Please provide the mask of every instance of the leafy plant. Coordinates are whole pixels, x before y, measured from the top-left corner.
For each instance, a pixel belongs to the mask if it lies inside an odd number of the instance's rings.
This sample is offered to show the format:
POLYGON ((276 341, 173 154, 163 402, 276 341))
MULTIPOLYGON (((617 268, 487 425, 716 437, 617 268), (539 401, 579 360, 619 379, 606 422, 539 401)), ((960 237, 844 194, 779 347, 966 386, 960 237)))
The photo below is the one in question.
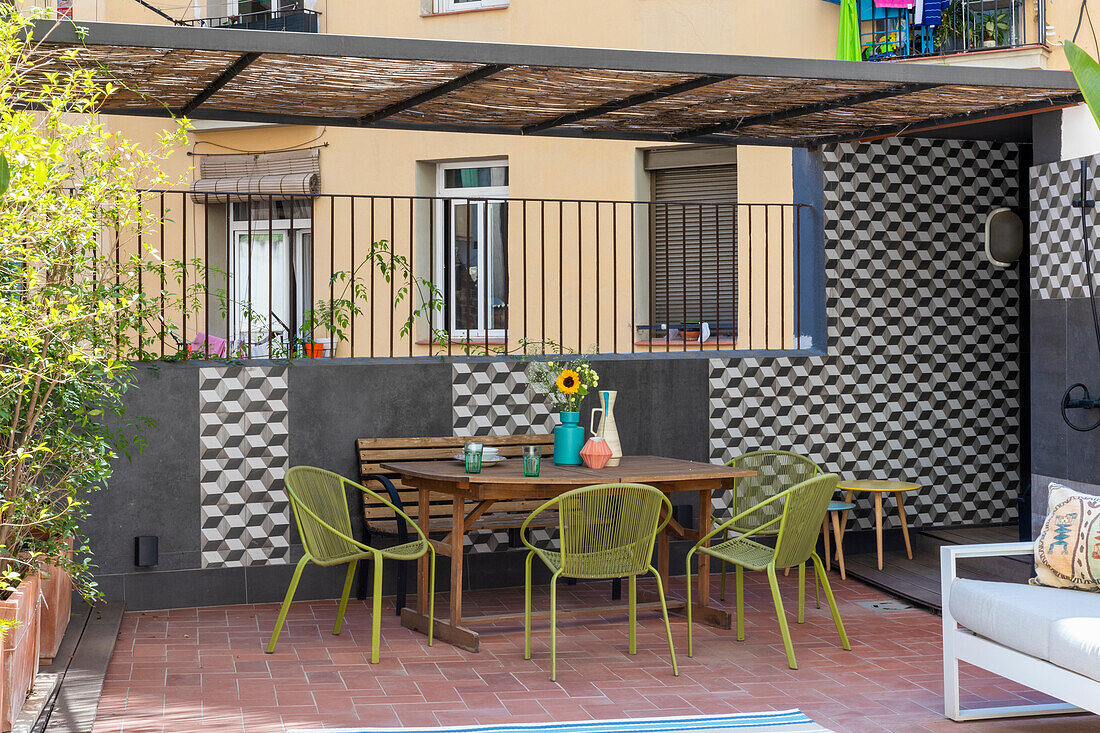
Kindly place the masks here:
POLYGON ((1004 45, 1007 39, 1009 27, 1007 12, 991 10, 983 13, 980 19, 983 36, 983 40, 993 40, 998 46, 1004 45))
POLYGON ((139 249, 137 235, 153 224, 141 205, 140 189, 164 183, 158 162, 185 139, 185 125, 164 134, 156 150, 147 150, 109 130, 94 114, 114 86, 80 48, 63 52, 64 71, 43 71, 50 61, 33 37, 30 21, 8 4, 0 4, 0 148, 5 153, 0 173, 0 347, 0 597, 8 595, 25 573, 56 564, 72 573, 76 587, 88 597, 96 594, 87 547, 80 529, 89 493, 108 484, 114 460, 142 446, 141 429, 149 423, 127 414, 123 399, 132 378, 132 360, 148 353, 161 293, 142 288, 140 279, 154 253, 139 249), (69 538, 79 559, 69 560, 69 538))
POLYGON ((566 361, 531 361, 526 371, 529 382, 534 389, 546 396, 548 402, 557 410, 573 412, 578 410, 580 404, 588 393, 598 386, 599 378, 597 373, 588 363, 587 356, 577 356, 566 361))
POLYGON ((1100 126, 1100 65, 1082 49, 1071 41, 1066 41, 1064 45, 1067 60, 1086 103, 1098 126, 1100 126))

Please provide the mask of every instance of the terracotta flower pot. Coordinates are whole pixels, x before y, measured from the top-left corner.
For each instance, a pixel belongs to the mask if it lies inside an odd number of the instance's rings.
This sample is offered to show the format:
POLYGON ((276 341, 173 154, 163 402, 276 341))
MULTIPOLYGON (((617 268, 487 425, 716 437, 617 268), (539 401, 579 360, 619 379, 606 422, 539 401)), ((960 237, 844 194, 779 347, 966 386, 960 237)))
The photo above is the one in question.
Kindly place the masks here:
MULTIPOLYGON (((51 663, 60 645, 70 618, 73 583, 69 573, 56 566, 51 566, 42 570, 41 577, 43 603, 41 618, 40 654, 43 665, 51 663)), ((69 559, 72 556, 70 539, 69 559)))
POLYGON ((31 575, 22 580, 14 593, 7 599, 0 602, 0 619, 15 621, 16 626, 7 632, 0 643, 0 730, 8 732, 20 711, 31 688, 39 667, 40 615, 40 580, 37 575, 31 575))

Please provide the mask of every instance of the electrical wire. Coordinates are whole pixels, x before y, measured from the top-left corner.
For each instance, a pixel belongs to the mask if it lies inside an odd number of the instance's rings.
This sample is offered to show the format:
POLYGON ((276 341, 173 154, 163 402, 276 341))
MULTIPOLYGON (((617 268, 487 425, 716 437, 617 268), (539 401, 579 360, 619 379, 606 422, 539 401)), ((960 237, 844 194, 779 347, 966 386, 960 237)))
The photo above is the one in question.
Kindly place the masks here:
MULTIPOLYGON (((193 143, 191 152, 188 155, 204 155, 195 151, 196 147, 201 144, 208 145, 242 154, 258 154, 282 152, 286 152, 296 150, 308 149, 311 144, 321 139, 327 133, 327 126, 322 128, 321 132, 312 139, 286 147, 277 149, 251 150, 242 149, 227 145, 207 140, 198 140, 193 143)), ((321 144, 323 145, 312 147, 326 147, 328 143, 321 144)))

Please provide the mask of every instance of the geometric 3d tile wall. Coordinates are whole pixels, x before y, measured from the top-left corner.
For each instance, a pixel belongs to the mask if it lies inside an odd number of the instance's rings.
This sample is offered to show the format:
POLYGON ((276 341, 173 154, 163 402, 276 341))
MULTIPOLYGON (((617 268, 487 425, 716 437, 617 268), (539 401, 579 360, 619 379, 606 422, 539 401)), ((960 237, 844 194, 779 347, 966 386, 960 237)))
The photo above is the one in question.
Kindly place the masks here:
MULTIPOLYGON (((828 347, 826 356, 710 360, 711 459, 722 462, 739 453, 764 448, 790 449, 810 456, 827 470, 849 477, 899 478, 922 483, 925 488, 906 497, 910 522, 923 525, 1006 522, 1015 519, 1019 487, 1020 428, 1017 272, 998 268, 985 261, 981 236, 985 215, 992 208, 1017 205, 1016 146, 989 143, 891 140, 876 144, 835 146, 824 151, 828 347)), ((864 511, 857 514, 854 527, 871 528, 871 517, 864 511)))
POLYGON ((199 375, 201 537, 201 566, 207 568, 289 563, 290 509, 283 481, 288 462, 288 366, 218 366, 200 368, 199 375))
MULTIPOLYGON (((1043 299, 1063 299, 1088 297, 1086 263, 1084 257, 1080 209, 1071 202, 1080 198, 1080 158, 1035 166, 1030 171, 1032 207, 1030 212, 1032 297, 1043 299)), ((1089 181, 1089 198, 1096 200, 1100 195, 1100 155, 1085 159, 1089 181)), ((1100 232, 1100 216, 1094 207, 1088 212, 1092 242, 1100 232)))

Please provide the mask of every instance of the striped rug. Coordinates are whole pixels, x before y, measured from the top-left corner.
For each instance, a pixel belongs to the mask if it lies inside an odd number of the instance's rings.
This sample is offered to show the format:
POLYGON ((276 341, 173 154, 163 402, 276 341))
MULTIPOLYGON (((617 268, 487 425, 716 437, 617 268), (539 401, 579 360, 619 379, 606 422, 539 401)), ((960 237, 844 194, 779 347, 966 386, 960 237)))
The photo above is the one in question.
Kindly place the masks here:
POLYGON ((381 727, 330 729, 301 729, 289 733, 394 733, 398 731, 405 733, 693 733, 697 732, 716 733, 831 733, 828 729, 816 724, 799 710, 789 710, 710 716, 693 716, 574 722, 483 725, 472 726, 395 728, 381 727))

